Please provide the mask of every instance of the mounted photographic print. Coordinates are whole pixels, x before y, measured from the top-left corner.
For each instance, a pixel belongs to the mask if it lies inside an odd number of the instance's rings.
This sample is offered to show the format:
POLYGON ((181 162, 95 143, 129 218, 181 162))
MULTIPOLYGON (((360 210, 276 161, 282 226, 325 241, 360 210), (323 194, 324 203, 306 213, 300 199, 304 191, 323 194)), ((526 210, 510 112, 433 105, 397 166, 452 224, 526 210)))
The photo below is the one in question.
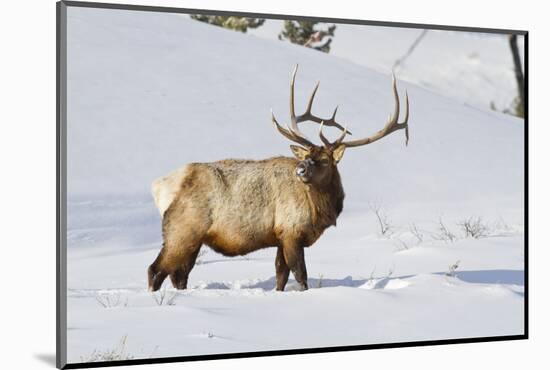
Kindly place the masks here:
POLYGON ((334 351, 527 338, 527 95, 527 32, 352 20, 76 2, 58 2, 58 368, 69 368, 334 351))

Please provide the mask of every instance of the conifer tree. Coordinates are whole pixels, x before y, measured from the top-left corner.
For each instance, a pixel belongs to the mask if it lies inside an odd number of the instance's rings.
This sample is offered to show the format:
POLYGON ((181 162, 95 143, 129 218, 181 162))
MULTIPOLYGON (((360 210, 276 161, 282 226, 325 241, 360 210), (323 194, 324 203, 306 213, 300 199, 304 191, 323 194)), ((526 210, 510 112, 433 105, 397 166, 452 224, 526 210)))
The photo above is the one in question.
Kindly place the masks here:
POLYGON ((330 51, 330 45, 337 25, 332 25, 327 28, 319 27, 320 23, 311 21, 298 21, 288 20, 284 22, 283 31, 277 36, 281 40, 289 40, 290 42, 312 48, 327 53, 330 51))
POLYGON ((218 26, 246 33, 249 28, 256 28, 262 26, 266 19, 229 16, 200 15, 196 15, 191 15, 191 18, 199 21, 218 26))

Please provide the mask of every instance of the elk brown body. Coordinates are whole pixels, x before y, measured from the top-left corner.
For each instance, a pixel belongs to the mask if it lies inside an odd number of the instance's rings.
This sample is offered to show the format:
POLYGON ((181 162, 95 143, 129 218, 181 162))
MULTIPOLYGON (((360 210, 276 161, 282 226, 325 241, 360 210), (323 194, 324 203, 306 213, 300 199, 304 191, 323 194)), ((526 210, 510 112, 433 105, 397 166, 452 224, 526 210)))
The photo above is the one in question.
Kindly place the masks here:
POLYGON ((203 245, 207 245, 215 251, 227 256, 244 255, 266 247, 277 247, 275 265, 277 290, 284 290, 291 270, 302 290, 307 289, 307 273, 304 256, 304 248, 313 245, 327 227, 334 225, 343 208, 344 192, 337 167, 346 147, 365 145, 404 127, 408 135, 408 97, 405 122, 398 124, 399 106, 395 80, 393 86, 396 103, 396 110, 384 128, 369 138, 348 142, 343 141, 348 131, 335 121, 335 112, 331 119, 322 119, 311 114, 311 108, 317 85, 311 97, 305 114, 297 117, 294 112, 294 96, 295 69, 292 77, 291 88, 291 126, 285 129, 279 125, 274 116, 272 120, 279 132, 302 146, 290 145, 295 158, 278 157, 262 160, 241 160, 231 159, 208 163, 192 163, 154 182, 152 188, 153 196, 162 218, 163 245, 159 254, 148 270, 149 289, 154 291, 159 289, 166 277, 170 276, 173 286, 179 289, 186 289, 189 274, 203 245), (297 124, 307 120, 319 123, 321 128, 319 135, 324 145, 315 145, 299 131, 297 124), (335 142, 328 141, 321 131, 324 125, 337 127, 344 132, 335 142))

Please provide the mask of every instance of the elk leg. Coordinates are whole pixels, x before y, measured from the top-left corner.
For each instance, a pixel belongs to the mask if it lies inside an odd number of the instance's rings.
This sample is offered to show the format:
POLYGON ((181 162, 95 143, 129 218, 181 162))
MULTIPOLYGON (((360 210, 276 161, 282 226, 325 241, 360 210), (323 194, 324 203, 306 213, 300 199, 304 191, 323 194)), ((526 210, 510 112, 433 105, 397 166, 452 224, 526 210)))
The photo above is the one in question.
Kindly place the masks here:
POLYGON ((181 266, 180 267, 170 274, 170 279, 174 288, 182 290, 187 288, 188 272, 187 273, 185 267, 181 266))
POLYGON ((154 291, 159 289, 166 276, 170 275, 172 283, 177 289, 186 289, 188 276, 195 263, 197 257, 202 244, 202 240, 209 226, 207 223, 192 222, 192 220, 198 220, 205 217, 193 208, 186 210, 183 203, 175 202, 165 213, 162 228, 163 234, 164 246, 156 260, 150 268, 153 274, 150 273, 149 288, 154 291), (157 271, 157 275, 153 275, 157 271))
POLYGON ((304 251, 303 247, 294 244, 290 244, 283 247, 284 257, 287 264, 301 288, 301 290, 308 290, 307 277, 307 272, 305 262, 304 251))
POLYGON ((177 289, 187 289, 188 276, 195 264, 198 255, 200 250, 200 245, 194 249, 196 250, 190 249, 193 250, 189 253, 185 253, 182 264, 173 272, 169 275, 173 286, 177 289))
POLYGON ((163 282, 168 274, 160 268, 160 264, 163 258, 165 251, 165 247, 163 246, 160 252, 154 262, 149 266, 148 271, 148 286, 150 291, 155 291, 159 290, 163 282))
POLYGON ((284 291, 285 286, 288 280, 290 270, 285 260, 282 246, 277 248, 277 254, 275 262, 276 274, 276 291, 284 291))
POLYGON ((149 266, 148 275, 149 291, 158 291, 166 277, 170 275, 173 285, 178 289, 186 289, 188 276, 194 265, 200 249, 201 244, 196 242, 191 243, 183 241, 179 243, 165 244, 154 262, 149 266))

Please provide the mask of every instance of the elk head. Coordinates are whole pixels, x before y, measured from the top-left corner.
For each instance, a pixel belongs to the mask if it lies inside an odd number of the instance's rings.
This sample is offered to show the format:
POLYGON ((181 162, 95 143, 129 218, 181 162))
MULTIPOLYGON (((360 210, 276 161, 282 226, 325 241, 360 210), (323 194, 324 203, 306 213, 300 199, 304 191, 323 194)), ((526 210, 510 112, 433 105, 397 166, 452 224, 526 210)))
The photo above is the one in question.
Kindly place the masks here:
POLYGON ((327 119, 323 119, 312 114, 311 110, 314 98, 320 83, 318 81, 310 97, 305 111, 302 115, 296 116, 294 106, 294 91, 295 79, 298 66, 296 65, 292 75, 290 87, 290 125, 285 128, 279 125, 272 111, 272 122, 280 133, 290 140, 302 146, 290 145, 292 152, 299 161, 296 167, 296 175, 302 182, 319 186, 329 183, 346 148, 366 145, 374 142, 400 129, 405 129, 406 144, 408 144, 409 136, 408 127, 409 105, 408 96, 406 92, 405 117, 403 122, 398 122, 400 106, 395 77, 393 75, 392 84, 395 103, 394 110, 383 128, 370 137, 356 140, 344 141, 345 135, 352 134, 335 120, 338 107, 336 107, 331 117, 327 119), (319 135, 322 145, 315 145, 300 132, 297 124, 305 121, 311 121, 320 124, 319 135), (331 126, 339 129, 343 132, 335 141, 331 142, 323 135, 323 126, 331 126))

